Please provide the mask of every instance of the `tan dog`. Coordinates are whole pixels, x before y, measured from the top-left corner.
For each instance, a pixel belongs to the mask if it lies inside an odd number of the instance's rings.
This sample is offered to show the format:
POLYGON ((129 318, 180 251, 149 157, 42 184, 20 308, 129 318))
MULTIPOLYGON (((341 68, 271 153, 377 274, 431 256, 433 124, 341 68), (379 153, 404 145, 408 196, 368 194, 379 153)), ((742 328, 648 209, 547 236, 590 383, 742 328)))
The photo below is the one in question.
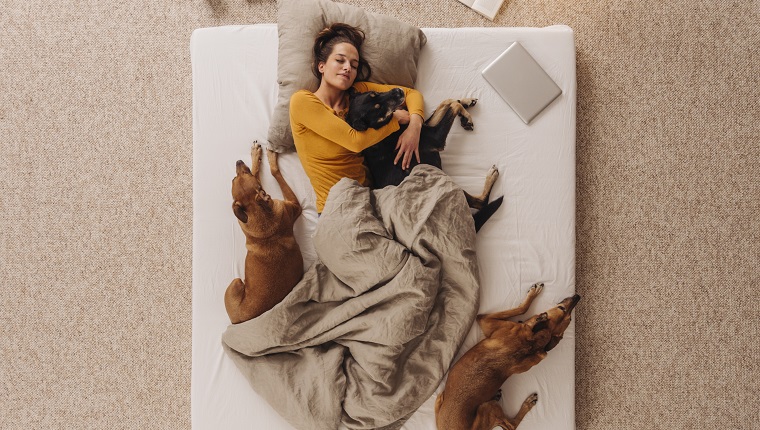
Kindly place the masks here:
POLYGON ((277 163, 277 153, 267 150, 270 170, 282 190, 284 200, 274 200, 264 191, 259 178, 262 150, 259 144, 255 143, 251 150, 252 160, 252 170, 240 159, 236 164, 236 176, 232 182, 233 210, 246 237, 245 283, 239 278, 234 279, 226 290, 224 299, 226 310, 233 324, 243 322, 259 316, 284 299, 303 276, 303 261, 299 246, 294 236, 293 227, 302 210, 297 198, 280 173, 277 163))
POLYGON ((560 341, 571 320, 571 312, 581 297, 577 295, 565 299, 555 307, 524 322, 512 322, 507 319, 526 313, 533 300, 544 289, 541 283, 532 286, 520 307, 502 312, 478 316, 477 321, 486 337, 464 354, 450 370, 444 390, 437 398, 435 407, 437 430, 490 430, 495 427, 510 430, 514 430, 539 399, 535 392, 525 400, 516 416, 512 419, 508 418, 498 402, 500 395, 500 387, 510 375, 526 371, 541 361, 560 341))

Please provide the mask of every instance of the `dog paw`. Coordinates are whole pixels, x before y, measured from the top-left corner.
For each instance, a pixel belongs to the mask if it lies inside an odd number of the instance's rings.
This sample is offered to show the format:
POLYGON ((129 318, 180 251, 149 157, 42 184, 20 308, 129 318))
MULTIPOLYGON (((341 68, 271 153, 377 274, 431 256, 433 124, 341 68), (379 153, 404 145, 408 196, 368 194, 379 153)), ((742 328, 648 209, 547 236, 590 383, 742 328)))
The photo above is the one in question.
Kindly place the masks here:
POLYGON ((468 131, 472 131, 474 129, 474 125, 473 122, 463 115, 461 118, 461 124, 464 129, 468 131))
POLYGON ((274 175, 279 173, 278 158, 278 153, 269 149, 267 149, 267 157, 270 169, 270 172, 274 175))
POLYGON ((532 394, 526 398, 524 403, 529 406, 531 406, 531 407, 536 405, 538 400, 538 394, 536 393, 534 393, 532 394))
POLYGON ((502 391, 503 390, 499 389, 492 399, 492 400, 499 401, 501 400, 502 396, 502 391))
POLYGON ((544 287, 544 283, 537 283, 533 285, 529 291, 529 294, 537 295, 542 292, 542 291, 544 287))
POLYGON ((463 105, 465 107, 471 107, 476 105, 478 100, 479 99, 473 98, 467 98, 459 100, 459 103, 463 105))
POLYGON ((261 161, 262 151, 262 146, 256 141, 255 140, 251 148, 251 155, 253 163, 254 167, 255 166, 261 161))
POLYGON ((499 172, 497 167, 495 166, 497 165, 492 165, 488 172, 487 173, 486 177, 489 179, 496 180, 494 179, 498 178, 499 172))

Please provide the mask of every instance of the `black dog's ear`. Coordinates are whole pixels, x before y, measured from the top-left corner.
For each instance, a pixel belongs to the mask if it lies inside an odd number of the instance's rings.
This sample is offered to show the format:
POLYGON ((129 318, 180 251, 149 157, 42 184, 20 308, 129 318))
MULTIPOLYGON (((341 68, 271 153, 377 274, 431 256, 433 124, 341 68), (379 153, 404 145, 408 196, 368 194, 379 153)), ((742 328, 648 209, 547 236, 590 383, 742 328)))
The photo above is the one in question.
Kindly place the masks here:
POLYGON ((233 211, 235 215, 241 222, 246 223, 247 223, 248 219, 247 212, 246 214, 245 209, 240 202, 236 201, 233 204, 233 211))
POLYGON ((369 127, 366 121, 365 120, 360 118, 354 121, 352 122, 354 123, 348 123, 352 126, 351 127, 358 131, 366 131, 369 127))
POLYGON ((369 126, 366 120, 359 115, 349 107, 349 111, 347 113, 345 117, 345 121, 347 122, 350 127, 358 131, 363 131, 368 130, 369 126))
POLYGON ((540 314, 536 321, 536 322, 532 329, 533 333, 535 333, 547 327, 548 323, 548 314, 544 312, 544 313, 540 314))
POLYGON ((347 91, 350 100, 351 99, 355 97, 357 93, 356 89, 352 86, 347 91))

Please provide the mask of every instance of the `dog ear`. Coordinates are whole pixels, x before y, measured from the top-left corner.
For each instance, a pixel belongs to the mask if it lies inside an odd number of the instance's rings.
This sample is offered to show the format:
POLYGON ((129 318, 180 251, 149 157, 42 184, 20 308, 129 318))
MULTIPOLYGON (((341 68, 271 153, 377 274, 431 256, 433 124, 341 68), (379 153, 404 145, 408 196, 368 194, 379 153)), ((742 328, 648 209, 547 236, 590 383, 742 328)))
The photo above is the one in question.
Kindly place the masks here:
POLYGON ((346 115, 345 120, 349 125, 352 129, 359 131, 365 131, 369 128, 368 124, 366 120, 349 109, 348 113, 346 115))
POLYGON ((556 347, 562 338, 562 335, 554 335, 547 344, 545 348, 546 353, 555 347, 556 347))
POLYGON ((349 97, 349 99, 352 99, 357 93, 356 89, 352 86, 347 91, 347 93, 349 97))
POLYGON ((546 328, 548 325, 548 314, 545 312, 539 315, 532 329, 533 333, 535 333, 546 328))
POLYGON ((245 209, 241 203, 237 201, 236 200, 233 204, 233 211, 235 215, 241 222, 246 223, 247 223, 248 219, 248 215, 245 211, 245 209))
POLYGON ((360 119, 351 124, 351 127, 358 131, 366 131, 369 127, 366 121, 362 119, 360 119))

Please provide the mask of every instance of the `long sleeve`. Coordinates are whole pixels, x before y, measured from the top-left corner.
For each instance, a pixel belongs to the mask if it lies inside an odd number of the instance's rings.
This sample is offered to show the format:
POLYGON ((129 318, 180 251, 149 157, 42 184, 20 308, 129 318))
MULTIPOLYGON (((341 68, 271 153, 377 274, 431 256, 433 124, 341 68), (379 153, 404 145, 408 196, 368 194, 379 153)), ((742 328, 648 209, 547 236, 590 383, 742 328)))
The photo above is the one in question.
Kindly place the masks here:
POLYGON ((291 121, 294 134, 309 130, 327 140, 335 143, 350 151, 357 153, 378 142, 399 129, 399 123, 395 118, 388 124, 376 130, 372 129, 360 132, 352 128, 330 108, 323 103, 311 93, 298 91, 291 99, 290 106, 291 121))
MULTIPOLYGON (((400 126, 395 118, 389 123, 377 130, 356 131, 347 124, 342 117, 331 108, 327 106, 314 94, 304 89, 293 94, 290 100, 290 120, 295 146, 303 167, 315 191, 317 211, 321 213, 329 191, 342 177, 353 179, 364 185, 369 185, 367 170, 360 152, 399 130, 400 126)), ((405 92, 407 106, 410 114, 416 113, 422 116, 424 112, 422 95, 418 91, 400 86, 405 92)), ((380 91, 387 91, 397 86, 382 85, 369 83, 358 83, 353 86, 360 92, 369 90, 380 91)))

